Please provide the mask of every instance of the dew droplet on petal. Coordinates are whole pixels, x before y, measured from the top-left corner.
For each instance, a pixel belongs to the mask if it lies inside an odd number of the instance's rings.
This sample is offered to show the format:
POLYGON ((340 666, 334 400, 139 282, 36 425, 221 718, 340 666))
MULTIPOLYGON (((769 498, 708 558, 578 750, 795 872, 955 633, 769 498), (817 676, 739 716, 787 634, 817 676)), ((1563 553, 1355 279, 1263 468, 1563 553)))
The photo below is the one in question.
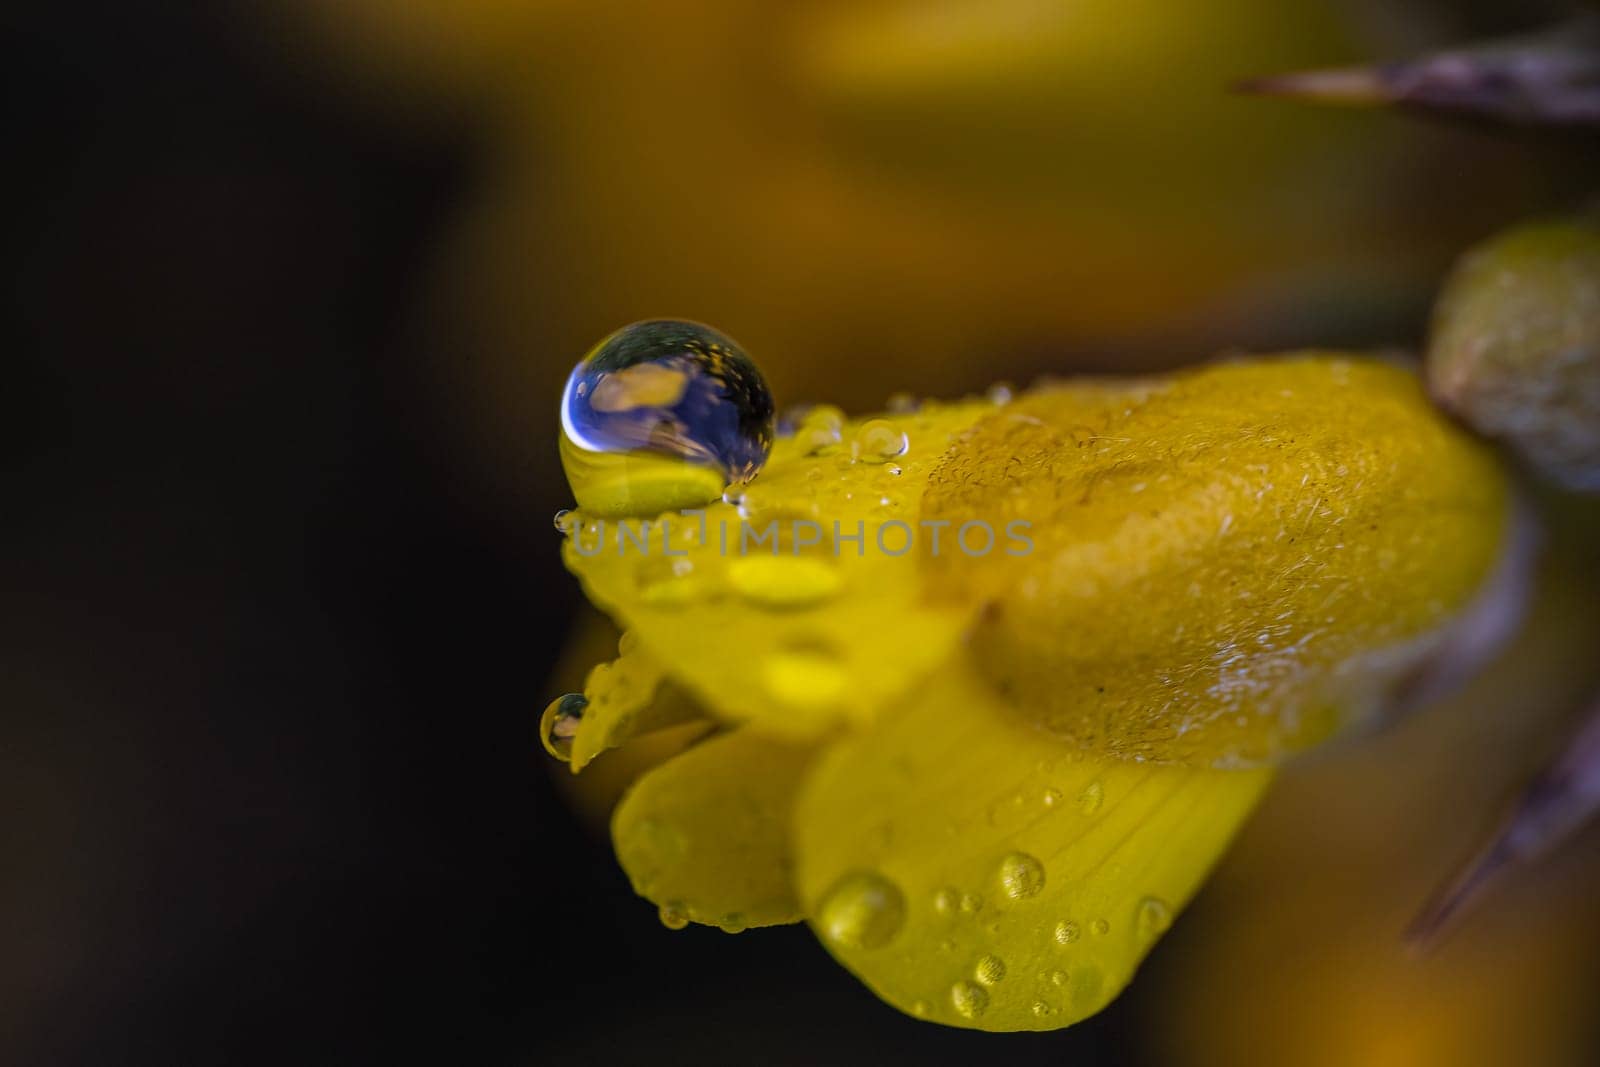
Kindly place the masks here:
POLYGON ((1146 940, 1152 940, 1158 937, 1168 929, 1172 920, 1171 910, 1165 901, 1157 897, 1146 897, 1140 902, 1136 922, 1136 927, 1140 937, 1146 940))
POLYGON ((794 436, 804 455, 815 455, 841 443, 844 423, 844 413, 834 405, 818 405, 809 409, 799 423, 794 436))
POLYGON ((872 464, 885 463, 905 453, 910 445, 906 433, 888 420, 874 419, 866 422, 857 431, 851 443, 851 459, 857 462, 872 464))
POLYGON ((1053 933, 1054 939, 1058 945, 1066 946, 1078 941, 1080 937, 1080 931, 1077 923, 1067 920, 1062 920, 1056 924, 1053 933))
POLYGON ((817 926, 826 939, 841 947, 868 950, 880 948, 889 943, 901 929, 905 915, 904 897, 896 885, 875 871, 855 871, 843 876, 824 897, 818 912, 817 926))
POLYGON ((589 700, 580 693, 568 693, 553 700, 546 707, 540 718, 540 730, 541 742, 551 755, 564 761, 570 760, 573 743, 589 700))
POLYGON ((1006 895, 1014 899, 1024 899, 1036 895, 1043 887, 1045 880, 1045 872, 1041 862, 1027 853, 1013 852, 1004 857, 1000 867, 999 878, 1006 895))
POLYGON ((989 1003, 989 994, 979 985, 970 981, 963 980, 955 983, 950 990, 951 1002, 956 1011, 965 1018, 976 1019, 984 1015, 989 1003))
POLYGON ((990 954, 979 959, 974 969, 974 978, 983 985, 992 986, 1003 980, 1006 974, 1006 965, 1000 957, 990 954))
POLYGON ((688 925, 689 920, 683 905, 677 902, 670 902, 660 905, 658 911, 658 917, 663 926, 671 930, 681 930, 688 925))

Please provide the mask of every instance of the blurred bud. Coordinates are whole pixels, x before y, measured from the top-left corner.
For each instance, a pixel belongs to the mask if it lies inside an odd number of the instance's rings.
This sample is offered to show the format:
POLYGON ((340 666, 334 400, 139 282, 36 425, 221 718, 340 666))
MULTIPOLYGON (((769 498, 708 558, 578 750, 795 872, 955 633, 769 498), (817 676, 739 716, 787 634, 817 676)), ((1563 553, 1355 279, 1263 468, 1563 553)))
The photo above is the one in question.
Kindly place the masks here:
POLYGON ((1600 491, 1600 232, 1592 219, 1529 224, 1507 231, 1468 252, 1457 264, 1436 305, 1428 354, 1428 380, 1437 401, 1487 436, 1506 440, 1538 474, 1568 489, 1600 491))

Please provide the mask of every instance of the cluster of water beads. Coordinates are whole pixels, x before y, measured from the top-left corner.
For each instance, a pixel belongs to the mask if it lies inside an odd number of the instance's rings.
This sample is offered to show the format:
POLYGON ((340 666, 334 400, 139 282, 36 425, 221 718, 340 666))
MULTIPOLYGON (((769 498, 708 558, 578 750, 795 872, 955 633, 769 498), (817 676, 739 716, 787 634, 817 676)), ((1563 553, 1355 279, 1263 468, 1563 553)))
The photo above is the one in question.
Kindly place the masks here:
MULTIPOLYGON (((996 996, 1021 997, 1033 1016, 1044 1019, 1062 1010, 1064 1000, 1080 1007, 1096 1003, 1105 977, 1091 956, 1067 967, 1046 963, 1029 979, 1013 979, 1011 965, 998 952, 981 950, 966 959, 966 971, 946 986, 944 1009, 974 1022, 991 1010, 996 996)), ((899 886, 875 870, 855 870, 841 878, 823 898, 816 923, 822 936, 844 950, 877 951, 891 945, 911 914, 899 886)), ((995 879, 1004 901, 1026 905, 1045 888, 1045 866, 1031 854, 1015 851, 1004 855, 995 868, 995 879)), ((957 927, 974 921, 983 909, 982 895, 945 885, 934 892, 931 901, 934 916, 957 927)), ((1144 943, 1150 943, 1170 926, 1173 911, 1161 897, 1146 896, 1135 907, 1134 934, 1144 943)), ((1072 954, 1084 936, 1079 921, 1064 917, 1050 926, 1050 946, 1057 952, 1072 954)), ((1097 938, 1108 937, 1114 927, 1106 917, 1090 919, 1086 928, 1097 938)), ((937 1014, 937 1002, 919 998, 910 1004, 911 1013, 924 1017, 937 1014)), ((948 937, 938 945, 941 952, 954 953, 961 943, 948 937)), ((993 934, 1000 929, 999 923, 983 927, 993 934)))

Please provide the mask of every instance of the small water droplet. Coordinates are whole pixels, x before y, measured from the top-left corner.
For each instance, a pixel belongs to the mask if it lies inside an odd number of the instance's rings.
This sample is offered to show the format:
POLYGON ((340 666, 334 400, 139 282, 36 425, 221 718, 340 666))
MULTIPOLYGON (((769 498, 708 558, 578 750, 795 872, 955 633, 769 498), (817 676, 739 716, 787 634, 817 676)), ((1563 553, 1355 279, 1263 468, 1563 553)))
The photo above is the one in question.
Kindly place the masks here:
POLYGON ((919 1017, 926 1017, 931 1010, 931 1005, 925 1000, 917 1000, 912 1004, 911 1009, 912 1013, 919 1017))
POLYGON ((979 959, 974 969, 974 976, 978 982, 988 986, 992 986, 1003 980, 1006 974, 1006 965, 1000 957, 990 954, 979 959))
POLYGON ((856 432, 851 445, 851 456, 854 461, 869 464, 884 463, 905 453, 909 446, 909 440, 905 432, 886 419, 874 419, 866 422, 856 432))
POLYGON ((1062 920, 1056 924, 1053 933, 1054 938, 1058 945, 1066 946, 1079 941, 1080 931, 1077 923, 1067 920, 1062 920))
POLYGON ((1043 792, 1042 801, 1045 807, 1054 807, 1062 800, 1062 794, 1060 790, 1053 788, 1048 788, 1043 792))
POLYGON ((1069 984, 1069 976, 1067 972, 1063 970, 1057 969, 1051 971, 1049 975, 1049 981, 1055 986, 1064 988, 1069 984))
POLYGON ((956 1011, 965 1018, 976 1019, 984 1015, 989 1003, 989 995, 982 987, 973 982, 963 980, 955 983, 951 989, 951 1002, 956 1011))
POLYGON ((933 900, 933 908, 939 915, 950 916, 956 912, 960 904, 960 894, 954 889, 949 887, 938 890, 935 894, 933 900))
POLYGON ((1077 801, 1080 811, 1086 815, 1094 814, 1101 807, 1104 797, 1103 785, 1097 780, 1088 783, 1079 795, 1077 801))
POLYGON ((1035 1000, 1032 1005, 1032 1013, 1037 1017, 1043 1018, 1052 1015, 1055 1009, 1050 1004, 1043 1000, 1035 1000))
POLYGON ((977 914, 981 909, 983 905, 982 897, 975 893, 966 893, 961 896, 959 903, 959 909, 962 914, 969 917, 977 914))
POLYGON ((997 406, 1002 406, 1011 402, 1014 396, 1014 388, 1010 383, 1002 381, 991 385, 986 393, 988 400, 997 406))
POLYGON ((1110 929, 1110 923, 1104 918, 1094 920, 1091 924, 1091 929, 1094 934, 1098 936, 1103 936, 1109 933, 1110 929))
POLYGON ((815 455, 840 443, 845 419, 842 411, 833 405, 817 405, 808 410, 800 422, 795 433, 796 440, 805 455, 815 455))
POLYGON ((1042 864, 1031 855, 1021 852, 1013 852, 1004 857, 1000 865, 999 878, 1006 895, 1014 899, 1024 899, 1038 894, 1045 884, 1045 871, 1042 864))
POLYGON ((1158 937, 1168 929, 1172 920, 1171 910, 1164 900, 1154 896, 1142 898, 1137 914, 1136 927, 1140 937, 1146 940, 1152 940, 1158 937))
POLYGON ((723 491, 722 498, 724 503, 735 508, 741 507, 745 499, 747 488, 744 484, 733 484, 723 491))
POLYGON ((683 905, 677 902, 670 902, 661 904, 658 910, 659 921, 670 930, 681 930, 688 925, 689 919, 683 905))
POLYGON ((747 929, 747 925, 742 914, 736 912, 727 914, 718 922, 719 929, 726 933, 733 934, 742 933, 747 929))
POLYGON ((846 948, 872 950, 886 945, 896 936, 904 922, 905 907, 903 894, 895 884, 874 871, 855 871, 843 876, 825 896, 818 912, 818 924, 824 936, 834 943, 846 948))
POLYGON ((570 760, 574 740, 589 701, 581 693, 567 693, 550 702, 542 713, 540 723, 540 737, 545 748, 552 756, 564 761, 570 760))
POLYGON ((554 528, 564 535, 570 532, 576 524, 577 518, 575 512, 569 509, 561 509, 556 512, 553 519, 554 528))

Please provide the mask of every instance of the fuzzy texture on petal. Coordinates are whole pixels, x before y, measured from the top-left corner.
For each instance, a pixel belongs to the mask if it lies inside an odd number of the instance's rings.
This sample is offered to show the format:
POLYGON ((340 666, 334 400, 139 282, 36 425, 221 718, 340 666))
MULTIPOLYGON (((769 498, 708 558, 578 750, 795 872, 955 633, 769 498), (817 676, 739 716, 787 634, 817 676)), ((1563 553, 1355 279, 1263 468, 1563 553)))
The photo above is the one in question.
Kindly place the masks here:
POLYGON ((1371 718, 1438 652, 1448 624, 1467 610, 1509 543, 1511 509, 1507 478, 1494 454, 1435 411, 1413 372, 1390 363, 1325 355, 1212 366, 1150 382, 1041 390, 978 423, 944 456, 923 499, 923 516, 951 522, 1028 520, 1034 549, 1025 555, 927 556, 925 571, 941 598, 986 606, 971 641, 978 667, 1015 709, 1056 736, 1117 756, 1219 766, 1262 765, 1323 740, 1345 723, 1371 718))

